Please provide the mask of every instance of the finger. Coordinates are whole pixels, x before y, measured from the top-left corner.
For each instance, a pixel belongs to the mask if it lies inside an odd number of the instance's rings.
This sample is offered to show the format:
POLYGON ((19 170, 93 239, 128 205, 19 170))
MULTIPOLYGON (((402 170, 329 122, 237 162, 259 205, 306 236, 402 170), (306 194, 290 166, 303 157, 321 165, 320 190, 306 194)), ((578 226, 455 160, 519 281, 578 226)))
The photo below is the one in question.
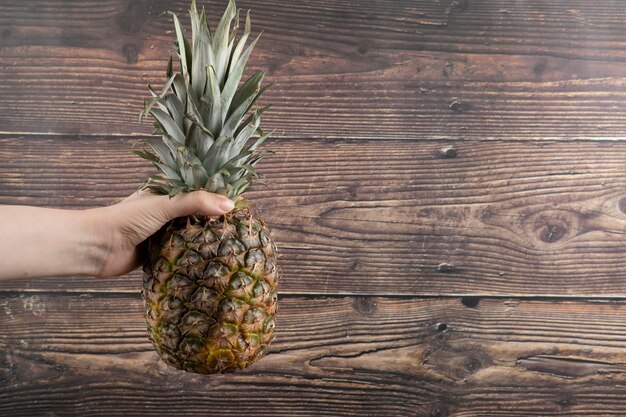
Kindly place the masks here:
POLYGON ((226 197, 221 195, 202 191, 187 193, 182 193, 172 198, 167 196, 147 195, 143 195, 132 202, 135 205, 141 205, 142 211, 157 214, 164 223, 174 218, 195 214, 202 214, 208 216, 217 216, 226 213, 234 208, 234 202, 226 197))

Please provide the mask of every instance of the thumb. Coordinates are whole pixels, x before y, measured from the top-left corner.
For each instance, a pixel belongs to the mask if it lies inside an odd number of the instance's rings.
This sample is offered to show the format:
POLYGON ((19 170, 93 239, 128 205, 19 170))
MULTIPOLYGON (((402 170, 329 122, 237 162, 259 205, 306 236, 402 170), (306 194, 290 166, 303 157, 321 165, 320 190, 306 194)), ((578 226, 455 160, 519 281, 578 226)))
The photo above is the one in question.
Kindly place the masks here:
POLYGON ((194 214, 202 214, 208 216, 218 216, 230 211, 234 208, 234 202, 226 197, 221 195, 204 191, 194 191, 196 192, 183 193, 171 198, 167 196, 157 196, 159 199, 158 204, 160 211, 164 217, 163 221, 165 222, 177 217, 181 217, 194 214))

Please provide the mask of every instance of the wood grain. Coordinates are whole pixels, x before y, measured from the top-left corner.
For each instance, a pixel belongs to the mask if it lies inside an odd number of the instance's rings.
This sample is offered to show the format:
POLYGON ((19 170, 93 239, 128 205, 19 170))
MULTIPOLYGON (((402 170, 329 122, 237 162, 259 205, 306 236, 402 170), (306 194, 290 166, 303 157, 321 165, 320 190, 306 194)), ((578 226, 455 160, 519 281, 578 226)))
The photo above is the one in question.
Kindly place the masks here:
MULTIPOLYGON (((269 80, 279 82, 262 101, 275 105, 264 120, 264 129, 276 129, 275 139, 266 145, 277 153, 260 164, 269 185, 249 195, 272 228, 283 257, 278 336, 266 358, 240 374, 207 377, 175 371, 160 361, 147 340, 141 309, 139 273, 112 279, 65 277, 0 282, 0 416, 240 416, 417 417, 626 416, 626 300, 623 289, 626 284, 626 164, 626 42, 625 1, 385 0, 288 2, 273 0, 238 0, 238 7, 252 10, 254 35, 264 31, 248 70, 266 69, 269 80)), ((0 12, 0 203, 83 209, 112 204, 134 191, 152 170, 128 150, 152 130, 150 124, 136 121, 149 83, 160 86, 174 35, 168 9, 184 16, 190 0, 2 0, 0 12)), ((227 0, 210 2, 209 14, 213 23, 227 0)))
MULTIPOLYGON (((241 9, 252 9, 255 33, 264 31, 250 70, 266 68, 270 79, 279 83, 264 99, 276 106, 266 119, 266 128, 276 128, 279 136, 291 138, 387 138, 398 139, 439 138, 522 139, 626 138, 626 31, 622 16, 626 10, 623 2, 606 0, 599 2, 573 1, 531 2, 446 0, 433 2, 363 0, 359 2, 320 0, 288 5, 273 0, 239 1, 241 9)), ((148 96, 146 83, 162 84, 165 64, 173 42, 172 25, 166 9, 185 15, 188 0, 89 0, 78 3, 55 0, 38 3, 13 0, 0 2, 0 132, 125 135, 149 133, 150 128, 137 122, 143 99, 148 96)), ((225 4, 224 0, 211 3, 210 13, 213 22, 225 4)))
MULTIPOLYGON (((260 164, 269 185, 249 196, 272 227, 282 255, 281 263, 285 276, 280 289, 288 293, 453 295, 457 294, 622 296, 626 280, 626 247, 625 142, 581 141, 564 142, 476 141, 441 142, 437 141, 332 141, 274 140, 266 146, 278 153, 260 164)), ((133 140, 42 136, 0 138, 0 204, 25 204, 80 209, 113 203, 133 192, 152 169, 142 160, 129 154, 133 140)), ((100 281, 68 279, 2 282, 0 288, 11 289, 37 288, 48 289, 138 291, 135 277, 100 281)))
POLYGON ((179 372, 161 363, 147 340, 138 297, 121 294, 61 294, 4 292, 0 296, 0 348, 0 414, 9 416, 74 415, 114 416, 119 415, 197 415, 218 412, 220 416, 240 416, 242 412, 257 416, 495 416, 605 416, 626 414, 624 401, 626 377, 625 301, 582 302, 547 300, 429 298, 343 297, 309 297, 289 296, 281 299, 277 338, 267 357, 247 370, 236 374, 210 377, 179 372))

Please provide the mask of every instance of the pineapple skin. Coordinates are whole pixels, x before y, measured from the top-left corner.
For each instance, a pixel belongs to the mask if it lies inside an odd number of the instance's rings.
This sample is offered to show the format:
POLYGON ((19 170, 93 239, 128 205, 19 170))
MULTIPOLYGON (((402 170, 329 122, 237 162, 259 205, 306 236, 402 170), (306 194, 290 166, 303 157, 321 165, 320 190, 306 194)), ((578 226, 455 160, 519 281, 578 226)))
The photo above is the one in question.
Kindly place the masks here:
POLYGON ((237 209, 220 217, 191 216, 172 220, 147 241, 147 257, 144 267, 142 296, 144 301, 143 315, 146 320, 149 338, 163 361, 177 368, 190 372, 206 374, 233 372, 247 367, 262 357, 274 337, 275 317, 277 310, 277 288, 280 274, 276 266, 276 247, 270 236, 269 229, 260 217, 254 216, 248 208, 237 209))

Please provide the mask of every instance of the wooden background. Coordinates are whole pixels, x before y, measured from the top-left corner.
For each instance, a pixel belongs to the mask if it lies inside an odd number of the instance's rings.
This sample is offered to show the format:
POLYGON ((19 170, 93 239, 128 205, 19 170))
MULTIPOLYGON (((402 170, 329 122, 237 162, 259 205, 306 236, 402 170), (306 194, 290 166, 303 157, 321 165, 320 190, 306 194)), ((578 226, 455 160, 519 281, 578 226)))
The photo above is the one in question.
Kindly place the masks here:
MULTIPOLYGON (((249 70, 264 68, 278 85, 264 97, 275 106, 265 119, 265 128, 277 131, 266 147, 277 153, 260 164, 270 186, 253 194, 283 253, 278 337, 267 357, 250 369, 233 375, 205 376, 181 373, 161 363, 148 341, 140 309, 140 274, 108 279, 65 277, 0 282, 0 416, 198 416, 626 416, 626 30, 626 1, 376 0, 239 0, 238 7, 252 10, 254 32, 264 31, 249 70)), ((0 0, 0 203, 79 209, 111 204, 134 191, 152 169, 129 152, 131 145, 151 132, 151 125, 137 121, 148 83, 161 84, 174 35, 166 9, 185 15, 189 0, 0 0)), ((212 22, 222 12, 226 0, 213 0, 209 9, 212 22)))

